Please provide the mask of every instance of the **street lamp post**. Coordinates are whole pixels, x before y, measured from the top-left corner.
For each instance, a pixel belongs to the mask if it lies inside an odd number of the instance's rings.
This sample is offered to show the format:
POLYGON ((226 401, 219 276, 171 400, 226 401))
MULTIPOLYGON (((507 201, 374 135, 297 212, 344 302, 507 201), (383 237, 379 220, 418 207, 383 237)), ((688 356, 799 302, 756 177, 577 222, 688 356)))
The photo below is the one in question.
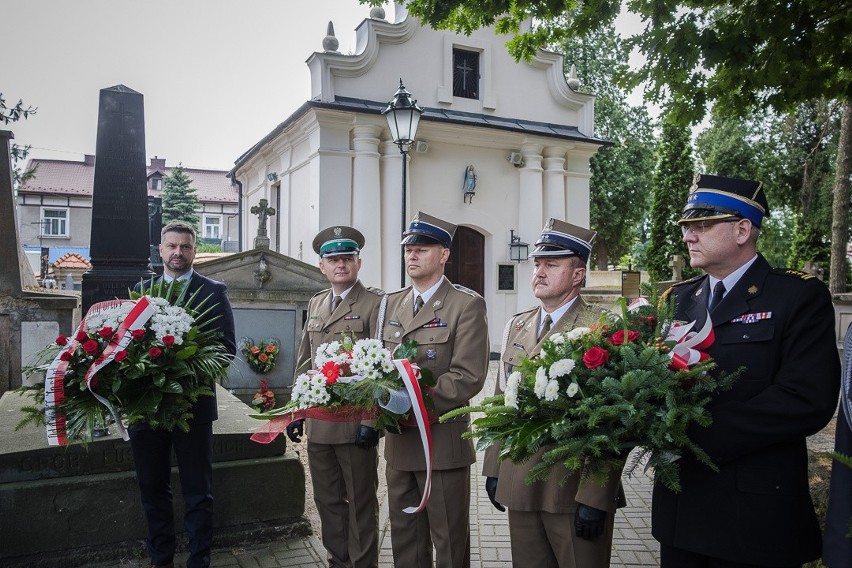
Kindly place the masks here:
MULTIPOLYGON (((402 196, 401 219, 401 232, 405 231, 407 225, 406 200, 407 162, 409 149, 414 140, 419 122, 423 109, 417 106, 417 102, 405 88, 400 78, 399 87, 392 100, 388 102, 388 106, 382 113, 386 117, 393 142, 399 147, 402 160, 402 196)), ((404 256, 401 260, 401 287, 405 287, 405 267, 404 256)))

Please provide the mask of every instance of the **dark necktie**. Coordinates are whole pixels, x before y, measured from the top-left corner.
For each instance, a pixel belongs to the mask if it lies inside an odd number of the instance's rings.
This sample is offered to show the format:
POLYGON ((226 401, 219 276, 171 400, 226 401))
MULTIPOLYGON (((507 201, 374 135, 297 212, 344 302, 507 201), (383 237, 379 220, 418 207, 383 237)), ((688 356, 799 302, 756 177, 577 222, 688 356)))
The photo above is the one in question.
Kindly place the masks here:
POLYGON ((417 314, 424 305, 424 302, 422 296, 418 295, 414 303, 414 315, 416 316, 417 314))
POLYGON ((544 318, 542 327, 540 332, 538 336, 538 342, 550 331, 552 323, 552 318, 548 313, 544 318))
POLYGON ((333 314, 336 309, 342 300, 341 296, 334 295, 331 306, 331 313, 333 314))
POLYGON ((721 279, 714 287, 712 296, 708 305, 708 309, 712 312, 722 299, 726 290, 726 289, 721 279))

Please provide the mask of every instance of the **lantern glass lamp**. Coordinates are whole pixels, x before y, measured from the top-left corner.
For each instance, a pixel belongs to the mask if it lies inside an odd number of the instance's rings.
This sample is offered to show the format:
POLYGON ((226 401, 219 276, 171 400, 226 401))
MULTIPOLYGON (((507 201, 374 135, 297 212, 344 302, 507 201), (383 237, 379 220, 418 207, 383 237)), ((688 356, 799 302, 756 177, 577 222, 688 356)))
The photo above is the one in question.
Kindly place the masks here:
POLYGON ((518 262, 524 261, 528 259, 528 243, 522 242, 519 236, 515 236, 513 228, 510 232, 510 241, 509 245, 510 251, 510 260, 518 262))
POLYGON ((412 95, 404 87, 402 79, 400 79, 399 87, 392 100, 388 102, 388 106, 382 113, 387 120, 393 142, 399 146, 413 144, 423 109, 418 106, 416 100, 412 99, 412 95))
MULTIPOLYGON (((398 90, 382 114, 386 117, 393 142, 398 146, 402 158, 401 203, 401 233, 405 232, 407 224, 406 188, 408 151, 414 140, 423 109, 417 106, 416 102, 405 88, 400 77, 398 90)), ((405 287, 405 270, 404 259, 401 255, 400 264, 400 277, 401 287, 405 287)))

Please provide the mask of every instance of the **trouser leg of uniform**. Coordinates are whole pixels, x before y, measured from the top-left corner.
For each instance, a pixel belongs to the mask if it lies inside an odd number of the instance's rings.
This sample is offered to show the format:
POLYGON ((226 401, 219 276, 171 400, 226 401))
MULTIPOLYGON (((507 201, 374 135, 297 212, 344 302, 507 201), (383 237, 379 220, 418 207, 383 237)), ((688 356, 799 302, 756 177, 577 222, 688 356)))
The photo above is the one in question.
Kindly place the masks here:
POLYGON ((388 495, 389 517, 391 524, 391 534, 394 565, 401 568, 432 568, 433 545, 431 541, 429 519, 426 510, 412 514, 403 512, 403 508, 419 505, 422 493, 414 472, 396 470, 387 465, 386 474, 388 495))
POLYGON ((557 568, 559 565, 539 511, 521 511, 509 509, 508 514, 512 555, 514 566, 534 566, 544 568, 557 568))
POLYGON ((140 498, 147 526, 147 547, 151 562, 156 565, 172 563, 175 550, 175 538, 174 515, 170 482, 171 470, 171 433, 162 430, 144 429, 130 429, 130 444, 140 492, 140 498))
POLYGON ((186 432, 176 429, 172 435, 181 483, 181 490, 185 505, 184 526, 189 542, 189 556, 187 560, 187 568, 206 568, 210 567, 213 530, 213 520, 214 508, 212 463, 213 445, 212 422, 198 422, 190 421, 190 431, 186 432))
POLYGON ((321 538, 329 556, 329 560, 332 566, 348 566, 349 558, 348 548, 349 530, 349 506, 346 500, 346 489, 334 445, 315 443, 308 440, 308 463, 311 474, 314 498, 321 524, 321 538))
POLYGON ((378 525, 379 509, 377 496, 378 482, 378 455, 377 448, 363 449, 351 444, 334 445, 346 489, 348 504, 349 541, 348 546, 349 560, 353 568, 375 568, 378 564, 378 525))
MULTIPOLYGON (((578 566, 593 568, 609 568, 609 562, 612 555, 612 532, 615 525, 615 513, 607 513, 603 534, 594 540, 587 540, 574 535, 574 512, 567 515, 555 515, 551 513, 542 513, 542 517, 558 517, 554 520, 544 524, 549 530, 556 531, 558 525, 560 532, 564 532, 563 527, 567 527, 568 531, 573 542, 572 547, 574 554, 574 563, 578 566)), ((560 553, 557 552, 557 557, 561 558, 560 553)))
MULTIPOLYGON (((430 498, 426 507, 431 531, 430 535, 436 551, 436 568, 468 568, 470 564, 470 523, 469 519, 470 503, 470 466, 460 468, 433 471, 430 498)), ((425 486, 426 472, 416 472, 418 484, 422 490, 425 486)))

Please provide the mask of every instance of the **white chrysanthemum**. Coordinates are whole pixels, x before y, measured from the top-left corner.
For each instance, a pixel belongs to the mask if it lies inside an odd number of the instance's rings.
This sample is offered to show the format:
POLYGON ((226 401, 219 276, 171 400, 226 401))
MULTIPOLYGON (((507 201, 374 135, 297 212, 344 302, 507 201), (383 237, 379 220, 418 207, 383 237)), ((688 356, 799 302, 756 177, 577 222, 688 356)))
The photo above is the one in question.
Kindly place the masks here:
POLYGON ((504 393, 504 404, 511 407, 515 408, 519 408, 517 398, 517 393, 515 390, 511 390, 507 389, 504 393))
POLYGON ((553 401, 558 398, 559 386, 557 380, 550 380, 547 384, 544 392, 544 396, 545 400, 549 401, 553 401))
POLYGON ((552 343, 556 345, 560 345, 564 343, 565 338, 563 333, 559 332, 561 333, 557 333, 550 335, 549 339, 552 343))
POLYGON ((567 338, 571 341, 575 341, 586 335, 591 332, 591 329, 587 327, 577 327, 567 332, 567 338))
POLYGON ((291 395, 292 400, 298 404, 299 408, 305 408, 308 404, 306 399, 311 385, 311 377, 307 374, 302 373, 297 377, 292 388, 291 395))
POLYGON ((520 372, 514 371, 509 375, 507 383, 507 390, 511 389, 516 390, 520 384, 522 380, 522 376, 520 372))
POLYGON ((578 327, 571 330, 566 334, 567 338, 571 341, 575 341, 591 333, 591 328, 587 327, 578 327))
POLYGON ((544 397, 545 390, 548 384, 548 380, 545 369, 543 367, 539 367, 536 374, 536 378, 534 386, 534 391, 536 395, 540 399, 544 397))
POLYGON ((158 310, 158 312, 149 321, 149 327, 154 333, 156 338, 160 340, 167 335, 172 335, 175 339, 175 344, 179 345, 182 344, 184 335, 193 327, 194 320, 182 307, 167 305, 158 310))
POLYGON ((578 392, 579 390, 579 385, 575 382, 573 382, 567 387, 566 392, 569 398, 573 398, 578 392))
POLYGON ((548 372, 549 376, 554 378, 567 375, 575 368, 575 362, 573 359, 567 358, 555 362, 550 368, 548 372))

